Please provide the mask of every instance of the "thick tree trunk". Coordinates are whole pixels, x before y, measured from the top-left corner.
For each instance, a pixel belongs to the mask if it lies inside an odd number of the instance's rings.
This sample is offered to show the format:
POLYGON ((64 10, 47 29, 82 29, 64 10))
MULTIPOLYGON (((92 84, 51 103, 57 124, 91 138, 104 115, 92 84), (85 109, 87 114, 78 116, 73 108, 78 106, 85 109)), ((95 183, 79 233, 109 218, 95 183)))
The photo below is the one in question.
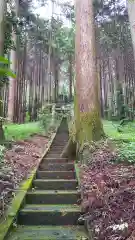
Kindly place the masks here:
POLYGON ((98 80, 96 70, 95 42, 95 31, 94 26, 93 7, 92 0, 76 0, 76 93, 75 114, 77 137, 77 141, 81 147, 85 142, 89 142, 93 140, 99 140, 103 134, 103 130, 101 121, 100 116, 100 105, 98 95, 98 80))

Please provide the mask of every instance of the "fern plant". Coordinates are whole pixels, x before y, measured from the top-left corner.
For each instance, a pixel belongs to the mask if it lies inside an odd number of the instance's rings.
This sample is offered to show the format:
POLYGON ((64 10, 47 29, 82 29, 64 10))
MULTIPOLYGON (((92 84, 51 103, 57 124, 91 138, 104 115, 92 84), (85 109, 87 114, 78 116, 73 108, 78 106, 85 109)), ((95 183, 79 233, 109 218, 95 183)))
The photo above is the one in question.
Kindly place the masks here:
POLYGON ((17 76, 9 69, 9 65, 10 63, 8 59, 4 57, 0 56, 0 78, 1 76, 4 77, 10 77, 14 78, 17 76))

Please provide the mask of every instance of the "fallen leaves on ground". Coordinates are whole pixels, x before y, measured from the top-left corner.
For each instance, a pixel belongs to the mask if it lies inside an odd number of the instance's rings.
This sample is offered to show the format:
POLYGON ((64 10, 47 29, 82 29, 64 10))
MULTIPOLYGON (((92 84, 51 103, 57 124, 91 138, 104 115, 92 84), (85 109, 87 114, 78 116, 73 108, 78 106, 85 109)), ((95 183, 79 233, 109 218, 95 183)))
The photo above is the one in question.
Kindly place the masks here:
POLYGON ((7 150, 5 154, 5 158, 3 163, 0 164, 0 218, 4 215, 6 207, 9 202, 14 196, 15 195, 14 191, 22 180, 27 178, 28 174, 38 165, 40 158, 45 150, 47 146, 49 139, 48 137, 44 137, 40 135, 35 135, 30 138, 26 140, 24 140, 18 141, 14 143, 11 150, 7 150))
POLYGON ((82 208, 85 214, 86 223, 89 229, 92 230, 93 235, 93 239, 100 240, 131 240, 135 239, 135 165, 129 165, 125 163, 116 164, 111 161, 117 159, 117 154, 110 149, 107 143, 104 143, 104 145, 100 146, 92 155, 90 163, 88 166, 81 166, 81 186, 82 208))

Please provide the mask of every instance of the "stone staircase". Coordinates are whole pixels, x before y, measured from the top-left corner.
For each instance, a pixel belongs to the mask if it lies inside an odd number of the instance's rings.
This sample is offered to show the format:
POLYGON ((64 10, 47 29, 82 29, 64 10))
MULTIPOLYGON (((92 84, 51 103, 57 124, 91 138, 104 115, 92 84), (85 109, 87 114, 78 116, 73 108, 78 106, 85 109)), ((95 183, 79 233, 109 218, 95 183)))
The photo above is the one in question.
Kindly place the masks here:
POLYGON ((60 159, 60 155, 65 145, 68 140, 68 130, 67 125, 64 120, 63 120, 49 151, 41 163, 37 172, 31 189, 27 194, 25 199, 25 203, 22 209, 20 209, 17 219, 17 228, 9 233, 8 240, 75 240, 84 240, 88 239, 86 234, 85 234, 83 226, 78 226, 77 221, 80 215, 80 208, 77 204, 78 197, 77 188, 77 183, 73 161, 69 161, 65 158, 60 159))

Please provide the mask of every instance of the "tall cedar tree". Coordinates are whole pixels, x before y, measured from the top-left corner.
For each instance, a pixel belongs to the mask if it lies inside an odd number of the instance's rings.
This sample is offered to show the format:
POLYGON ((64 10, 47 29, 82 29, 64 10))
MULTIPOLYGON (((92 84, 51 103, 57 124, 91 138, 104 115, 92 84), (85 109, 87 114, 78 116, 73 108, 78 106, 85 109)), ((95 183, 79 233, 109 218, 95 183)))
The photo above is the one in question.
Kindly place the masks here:
POLYGON ((94 24, 93 7, 92 0, 76 0, 76 84, 75 117, 77 140, 81 147, 85 142, 89 142, 93 140, 99 140, 103 134, 103 130, 101 121, 100 116, 100 107, 98 95, 98 78, 96 68, 96 64, 95 41, 95 31, 94 24))

